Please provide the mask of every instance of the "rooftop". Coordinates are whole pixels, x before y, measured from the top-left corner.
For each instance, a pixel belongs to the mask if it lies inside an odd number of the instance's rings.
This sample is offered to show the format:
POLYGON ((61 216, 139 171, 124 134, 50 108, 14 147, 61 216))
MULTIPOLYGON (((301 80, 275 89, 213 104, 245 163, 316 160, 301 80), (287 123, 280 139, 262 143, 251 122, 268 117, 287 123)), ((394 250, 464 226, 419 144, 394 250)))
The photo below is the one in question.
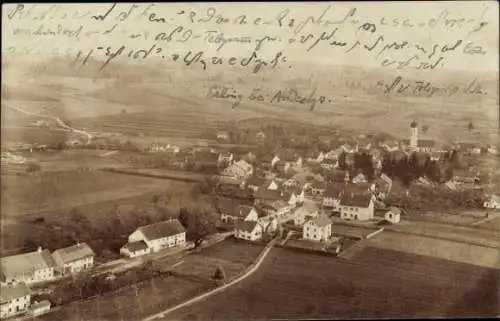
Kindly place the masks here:
POLYGON ((128 243, 123 246, 123 247, 127 249, 128 251, 133 252, 144 250, 148 248, 147 244, 143 241, 138 241, 136 242, 128 243))
POLYGON ((60 258, 62 262, 67 263, 79 260, 90 256, 94 256, 93 250, 85 243, 78 243, 78 244, 68 247, 56 250, 52 254, 55 259, 60 258))
POLYGON ((392 206, 391 205, 390 210, 391 212, 397 215, 401 214, 401 210, 399 208, 392 206))
POLYGON ((255 228, 257 224, 257 222, 255 221, 240 221, 235 225, 235 229, 237 230, 241 230, 247 232, 252 232, 255 228))
POLYGON ((311 222, 315 225, 319 227, 324 227, 331 224, 332 223, 330 219, 329 219, 325 216, 324 215, 320 215, 311 220, 311 222))
POLYGON ((323 195, 324 197, 328 197, 335 198, 340 197, 341 194, 343 190, 343 184, 337 183, 333 183, 335 184, 328 184, 325 191, 323 195))
POLYGON ((181 223, 176 219, 165 221, 144 226, 136 229, 141 232, 147 240, 155 240, 175 235, 185 232, 185 230, 181 223))
POLYGON ((344 206, 348 206, 359 207, 367 208, 369 205, 371 199, 371 195, 367 194, 359 195, 360 194, 354 195, 355 194, 348 195, 350 194, 345 194, 341 199, 340 205, 344 206))
POLYGON ((41 269, 54 268, 56 265, 49 251, 47 249, 38 251, 5 257, 1 257, 0 264, 2 274, 2 278, 9 278, 14 277, 25 274, 30 274, 37 270, 41 269))

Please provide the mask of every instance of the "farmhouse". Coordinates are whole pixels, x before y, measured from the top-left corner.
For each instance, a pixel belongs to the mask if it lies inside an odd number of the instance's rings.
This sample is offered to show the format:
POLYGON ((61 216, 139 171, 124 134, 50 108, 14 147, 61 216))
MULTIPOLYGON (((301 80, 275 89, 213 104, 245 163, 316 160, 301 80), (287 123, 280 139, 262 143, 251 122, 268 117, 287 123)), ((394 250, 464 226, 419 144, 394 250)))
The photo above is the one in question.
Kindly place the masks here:
POLYGON ((388 141, 388 142, 383 143, 381 147, 386 151, 391 152, 398 151, 400 148, 400 144, 396 142, 392 141, 388 141))
POLYGON ((315 180, 310 184, 309 189, 310 192, 313 197, 322 197, 326 188, 326 182, 324 181, 315 180))
POLYGON ((323 152, 319 152, 319 153, 315 155, 311 155, 307 160, 310 162, 316 163, 320 163, 323 162, 325 158, 325 154, 323 152))
POLYGON ((299 168, 303 166, 303 160, 301 156, 297 156, 294 150, 285 150, 280 152, 277 155, 280 160, 280 162, 283 162, 288 164, 292 167, 297 167, 299 168))
POLYGON ((0 318, 2 319, 10 317, 15 315, 20 314, 26 311, 30 304, 31 291, 27 285, 23 282, 18 283, 10 285, 5 285, 0 287, 0 318))
POLYGON ((264 182, 260 188, 262 188, 270 190, 278 190, 279 186, 279 184, 274 180, 270 180, 265 182, 264 182))
POLYGON ((385 217, 385 220, 393 224, 396 224, 400 222, 400 219, 401 211, 399 208, 395 207, 391 207, 385 214, 384 219, 385 217))
POLYGON ((280 160, 278 156, 274 155, 265 155, 261 160, 261 164, 265 167, 269 169, 274 168, 279 161, 280 160))
POLYGON ((473 185, 479 183, 479 178, 477 174, 469 171, 463 170, 458 170, 456 171, 455 171, 451 181, 452 182, 457 185, 466 184, 471 184, 473 185))
POLYGON ((333 170, 334 168, 338 168, 339 164, 338 165, 338 160, 334 159, 325 159, 320 163, 320 167, 326 170, 333 170))
POLYGON ((330 208, 334 211, 340 211, 340 200, 343 189, 343 188, 342 184, 331 184, 327 185, 327 187, 323 195, 323 200, 322 205, 325 207, 330 208))
POLYGON ((234 206, 224 209, 221 214, 221 221, 225 223, 235 223, 241 221, 257 221, 258 217, 258 213, 257 213, 256 209, 250 206, 242 205, 234 206))
POLYGON ((387 176, 386 174, 381 175, 375 179, 370 187, 370 191, 371 191, 377 195, 378 195, 378 197, 383 199, 389 192, 391 188, 392 184, 392 179, 387 176))
POLYGON ((282 200, 277 200, 268 205, 269 208, 272 209, 273 213, 271 215, 275 216, 276 217, 281 216, 289 212, 293 207, 286 202, 282 200))
POLYGON ((360 173, 353 178, 353 183, 356 184, 360 184, 365 183, 367 182, 367 178, 366 177, 363 173, 360 173))
POLYGON ((256 221, 241 221, 236 224, 235 229, 235 234, 234 234, 236 238, 243 239, 251 241, 256 241, 261 239, 262 238, 263 230, 261 225, 256 221))
POLYGON ((245 183, 246 187, 254 191, 256 191, 261 188, 261 187, 265 182, 266 181, 264 177, 260 177, 255 175, 252 175, 245 183))
POLYGON ((500 197, 497 195, 491 195, 489 199, 485 201, 483 206, 486 208, 493 209, 500 209, 500 197))
POLYGON ((277 190, 259 189, 254 193, 255 200, 256 198, 256 203, 261 203, 261 202, 277 200, 282 199, 281 192, 277 190))
POLYGON ((294 206, 301 204, 304 202, 305 195, 303 190, 295 189, 287 189, 281 191, 281 199, 287 202, 289 205, 294 206))
POLYGON ((186 233, 184 228, 176 218, 169 220, 140 227, 128 237, 128 243, 143 241, 146 243, 152 252, 157 252, 163 249, 175 246, 181 246, 185 244, 186 240, 186 233))
POLYGON ((38 251, 22 254, 6 257, 2 257, 0 262, 2 283, 12 284, 11 283, 23 282, 27 284, 33 284, 45 281, 52 280, 54 277, 54 270, 56 265, 49 251, 38 248, 38 251))
POLYGON ((59 272, 63 275, 70 273, 76 273, 87 270, 91 269, 93 265, 94 257, 94 253, 92 249, 85 243, 78 243, 72 246, 56 250, 52 254, 52 256, 57 265, 59 272))
POLYGON ((298 226, 302 226, 306 221, 309 218, 313 218, 317 216, 319 211, 318 208, 314 202, 308 201, 301 206, 296 209, 295 209, 293 217, 294 225, 298 226))
POLYGON ((303 229, 303 238, 307 240, 316 241, 327 241, 331 236, 331 228, 332 224, 330 220, 323 216, 319 216, 315 218, 310 220, 309 220, 304 224, 303 229))
POLYGON ((333 150, 332 150, 326 153, 324 157, 325 159, 332 160, 337 160, 339 156, 343 151, 343 149, 342 148, 338 148, 333 150))
POLYGON ((223 152, 218 154, 218 162, 221 163, 231 164, 234 158, 234 156, 232 153, 228 152, 223 152))
POLYGON ((280 162, 277 163, 274 168, 275 168, 276 172, 285 174, 290 173, 292 168, 290 164, 290 163, 280 161, 280 162))
POLYGON ((463 153, 474 154, 480 154, 481 152, 481 147, 476 144, 472 142, 461 142, 457 144, 458 146, 459 151, 463 153))
POLYGON ((147 244, 143 241, 138 241, 136 242, 128 243, 124 245, 120 248, 120 253, 125 256, 130 257, 135 257, 147 254, 151 251, 147 244))
POLYGON ((340 211, 341 215, 341 219, 348 220, 369 220, 373 219, 374 215, 374 201, 372 196, 368 194, 356 195, 353 194, 347 195, 345 193, 341 200, 340 205, 341 209, 340 211))

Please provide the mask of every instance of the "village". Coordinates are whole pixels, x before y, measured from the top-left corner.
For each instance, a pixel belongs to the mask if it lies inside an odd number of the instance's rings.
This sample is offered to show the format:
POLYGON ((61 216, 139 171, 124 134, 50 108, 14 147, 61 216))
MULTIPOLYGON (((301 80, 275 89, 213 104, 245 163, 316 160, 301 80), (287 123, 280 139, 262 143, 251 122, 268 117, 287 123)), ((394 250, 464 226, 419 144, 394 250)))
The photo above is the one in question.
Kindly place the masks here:
MULTIPOLYGON (((217 214, 217 227, 234 238, 249 242, 266 242, 277 237, 283 246, 346 258, 354 254, 357 244, 382 232, 388 226, 400 224, 416 207, 411 204, 410 184, 430 191, 467 191, 479 196, 469 208, 483 211, 485 220, 495 218, 500 208, 500 199, 497 194, 485 192, 489 177, 481 177, 477 163, 471 162, 465 167, 455 163, 459 154, 476 160, 486 155, 498 155, 495 147, 460 142, 450 146, 438 146, 433 140, 419 139, 419 125, 414 120, 409 127, 409 140, 376 142, 363 135, 328 150, 305 153, 283 148, 259 158, 251 152, 238 154, 206 147, 184 149, 169 144, 163 145, 156 142, 147 148, 148 153, 156 155, 169 155, 178 161, 170 162, 173 169, 206 173, 208 177, 200 182, 205 193, 214 195, 213 211, 217 214), (444 171, 438 164, 446 164, 444 171)), ((49 283, 95 269, 93 248, 78 241, 75 245, 50 252, 39 247, 37 251, 1 258, 2 295, 1 319, 13 316, 36 316, 51 311, 51 302, 47 300, 37 301, 31 299, 35 292, 29 287, 49 283)), ((190 249, 195 246, 186 237, 187 223, 180 217, 141 226, 128 236, 128 242, 121 247, 120 253, 125 259, 134 260, 173 249, 190 249)), ((24 164, 23 158, 10 152, 2 152, 2 163, 24 164)), ((267 134, 262 130, 256 133, 256 139, 265 140, 267 134)), ((227 134, 218 134, 217 139, 228 139, 227 134)))

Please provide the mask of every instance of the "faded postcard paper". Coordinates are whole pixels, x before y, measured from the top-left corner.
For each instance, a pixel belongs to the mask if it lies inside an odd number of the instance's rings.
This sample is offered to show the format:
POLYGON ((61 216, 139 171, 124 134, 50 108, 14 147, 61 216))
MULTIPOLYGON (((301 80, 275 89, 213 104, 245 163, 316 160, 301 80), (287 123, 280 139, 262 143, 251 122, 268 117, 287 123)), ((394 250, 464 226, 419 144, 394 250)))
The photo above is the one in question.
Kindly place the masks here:
POLYGON ((1 320, 209 320, 326 319, 499 316, 499 242, 500 202, 498 138, 499 104, 498 2, 488 1, 445 2, 169 3, 41 4, 8 4, 2 6, 1 177, 1 320))

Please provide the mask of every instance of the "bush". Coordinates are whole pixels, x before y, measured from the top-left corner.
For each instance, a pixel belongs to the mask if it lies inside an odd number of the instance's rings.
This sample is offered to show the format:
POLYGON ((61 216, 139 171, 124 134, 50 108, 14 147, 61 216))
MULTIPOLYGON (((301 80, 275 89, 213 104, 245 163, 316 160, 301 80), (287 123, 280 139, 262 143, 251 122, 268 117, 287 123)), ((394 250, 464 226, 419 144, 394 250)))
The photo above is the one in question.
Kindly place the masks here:
POLYGON ((216 270, 213 276, 214 279, 217 280, 225 280, 226 278, 226 274, 224 268, 220 265, 218 265, 216 270))

